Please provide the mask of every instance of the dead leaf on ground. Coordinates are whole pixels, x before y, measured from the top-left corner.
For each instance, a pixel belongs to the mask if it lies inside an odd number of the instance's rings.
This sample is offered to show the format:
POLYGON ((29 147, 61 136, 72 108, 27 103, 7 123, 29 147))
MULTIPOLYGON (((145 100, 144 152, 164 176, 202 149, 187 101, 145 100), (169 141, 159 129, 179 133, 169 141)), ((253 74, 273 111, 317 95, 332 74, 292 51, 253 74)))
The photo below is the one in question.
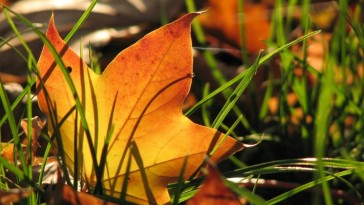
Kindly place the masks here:
POLYGON ((58 184, 55 192, 53 193, 48 193, 51 197, 47 200, 47 205, 115 205, 117 204, 111 202, 105 201, 101 199, 87 193, 75 191, 71 186, 63 184, 58 184))
POLYGON ((249 53, 257 54, 261 48, 265 50, 266 46, 263 41, 269 39, 270 21, 269 23, 270 15, 270 11, 265 4, 252 4, 247 1, 244 1, 244 14, 238 14, 238 1, 232 0, 223 1, 219 0, 209 0, 206 6, 208 9, 205 15, 201 15, 199 18, 200 23, 208 30, 210 34, 218 38, 223 41, 226 41, 236 47, 242 47, 242 36, 240 28, 240 23, 241 15, 244 15, 244 22, 242 22, 245 29, 245 39, 246 37, 245 45, 249 53))
POLYGON ((209 165, 208 168, 208 173, 206 178, 203 183, 201 188, 194 197, 187 202, 187 205, 241 205, 242 203, 234 192, 233 192, 225 185, 221 175, 216 169, 209 165))
MULTIPOLYGON (((215 154, 211 156, 214 161, 219 161, 243 148, 242 144, 230 137, 225 138, 223 134, 216 130, 198 125, 190 121, 182 112, 182 104, 190 89, 192 78, 192 52, 190 32, 191 22, 198 13, 192 13, 186 15, 174 22, 152 32, 133 45, 123 51, 112 61, 101 75, 95 74, 65 43, 60 37, 56 29, 52 17, 47 33, 47 37, 60 54, 74 84, 83 106, 90 131, 94 138, 92 144, 104 145, 111 121, 113 128, 110 144, 108 148, 103 185, 107 195, 119 196, 127 169, 127 160, 131 150, 132 160, 128 179, 127 199, 137 203, 168 203, 170 199, 166 188, 168 183, 177 182, 185 157, 189 157, 184 178, 190 177, 204 161, 205 155, 209 153, 215 145, 225 139, 215 154)), ((37 84, 39 104, 48 117, 56 108, 59 122, 75 104, 74 96, 69 89, 59 66, 54 63, 54 59, 48 48, 44 47, 38 63, 40 73, 52 103, 49 111, 44 90, 40 88, 39 79, 37 84)), ((73 172, 75 159, 74 150, 74 140, 75 124, 80 125, 80 121, 76 122, 76 116, 74 112, 69 116, 60 129, 68 168, 73 172)), ((96 178, 93 171, 95 166, 92 162, 91 154, 83 130, 78 129, 78 144, 83 140, 83 148, 78 150, 80 166, 84 167, 82 176, 86 176, 91 185, 95 185, 96 178)), ((99 162, 102 150, 98 147, 96 155, 99 162)))
MULTIPOLYGON (((34 164, 36 157, 35 159, 35 154, 38 148, 38 138, 40 135, 42 129, 46 122, 42 122, 38 116, 35 116, 35 117, 31 119, 32 127, 31 129, 32 133, 31 138, 32 136, 32 142, 31 140, 32 146, 32 152, 31 150, 32 156, 32 164, 34 164)), ((12 163, 14 163, 14 143, 1 143, 1 156, 6 159, 12 163)), ((20 125, 22 129, 23 129, 26 136, 25 137, 21 143, 21 147, 23 152, 27 159, 28 139, 28 120, 26 119, 22 119, 20 125)), ((19 158, 17 161, 19 162, 19 158)))
POLYGON ((30 189, 12 189, 8 190, 1 190, 0 193, 0 204, 3 205, 9 205, 18 202, 23 199, 29 196, 32 192, 32 190, 30 189))

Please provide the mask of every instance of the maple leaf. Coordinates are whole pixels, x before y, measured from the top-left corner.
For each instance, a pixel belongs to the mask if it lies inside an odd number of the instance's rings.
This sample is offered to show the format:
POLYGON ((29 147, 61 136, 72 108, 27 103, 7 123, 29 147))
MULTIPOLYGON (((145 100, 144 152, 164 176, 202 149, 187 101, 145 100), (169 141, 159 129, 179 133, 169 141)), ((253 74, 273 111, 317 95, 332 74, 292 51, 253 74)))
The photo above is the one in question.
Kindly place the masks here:
MULTIPOLYGON (((192 78, 192 52, 190 32, 191 22, 198 13, 190 13, 173 22, 150 33, 133 45, 118 54, 101 75, 94 73, 65 43, 59 35, 51 18, 46 36, 61 57, 63 62, 68 69, 85 114, 92 137, 92 143, 96 153, 98 165, 101 161, 102 149, 111 127, 113 131, 107 151, 105 171, 103 177, 103 187, 107 195, 119 196, 126 176, 128 181, 127 194, 127 199, 137 203, 168 203, 170 199, 166 188, 167 184, 177 181, 186 156, 188 160, 184 177, 188 178, 198 170, 204 159, 214 146, 224 140, 220 147, 211 157, 214 161, 218 161, 243 148, 242 144, 216 130, 195 124, 182 114, 182 104, 190 89, 192 78), (128 167, 128 156, 133 156, 128 167)), ((39 78, 37 84, 39 105, 49 118, 56 111, 58 121, 61 121, 76 104, 75 97, 66 81, 65 77, 48 47, 44 46, 38 64, 40 75, 45 86, 41 86, 39 78), (47 103, 48 95, 51 103, 47 103)), ((76 125, 80 125, 80 116, 73 111, 64 121, 60 129, 67 167, 74 173, 75 149, 74 132, 77 131, 77 143, 81 158, 79 162, 87 181, 92 185, 96 184, 95 172, 90 149, 83 129, 77 129, 76 125)), ((51 132, 55 129, 50 127, 51 132)))

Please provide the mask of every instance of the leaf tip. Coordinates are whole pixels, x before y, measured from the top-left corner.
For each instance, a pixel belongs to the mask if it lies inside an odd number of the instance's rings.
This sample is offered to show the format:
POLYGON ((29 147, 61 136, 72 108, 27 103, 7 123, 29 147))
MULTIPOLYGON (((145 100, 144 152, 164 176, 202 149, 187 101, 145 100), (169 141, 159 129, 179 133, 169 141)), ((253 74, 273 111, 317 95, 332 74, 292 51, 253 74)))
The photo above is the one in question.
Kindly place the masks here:
POLYGON ((200 15, 207 12, 209 9, 204 10, 195 12, 193 13, 195 13, 199 15, 200 15))
POLYGON ((52 12, 49 22, 47 32, 47 36, 48 38, 53 35, 57 34, 58 36, 58 32, 55 26, 54 16, 54 12, 52 12))
POLYGON ((192 22, 196 16, 198 16, 205 12, 206 11, 200 11, 196 12, 192 12, 187 14, 180 18, 180 20, 185 19, 183 20, 187 20, 187 22, 192 22))

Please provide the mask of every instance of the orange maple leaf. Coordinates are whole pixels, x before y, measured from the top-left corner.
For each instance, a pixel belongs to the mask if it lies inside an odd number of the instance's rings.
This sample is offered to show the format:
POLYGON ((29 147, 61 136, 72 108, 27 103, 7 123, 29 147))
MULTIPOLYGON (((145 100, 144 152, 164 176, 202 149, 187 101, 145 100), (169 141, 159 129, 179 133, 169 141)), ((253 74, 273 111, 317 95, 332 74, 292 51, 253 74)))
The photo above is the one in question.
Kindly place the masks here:
MULTIPOLYGON (((172 23, 162 27, 150 33, 133 45, 118 54, 101 75, 94 73, 65 43, 60 37, 51 18, 47 34, 47 38, 61 57, 68 70, 82 105, 92 137, 92 143, 95 149, 98 163, 102 154, 102 147, 109 132, 113 130, 107 152, 105 171, 103 177, 103 187, 107 195, 116 196, 120 195, 124 179, 128 170, 127 162, 130 151, 132 156, 128 179, 127 196, 129 200, 138 203, 165 203, 170 200, 166 187, 168 183, 175 182, 178 178, 186 156, 188 160, 184 176, 187 178, 195 172, 203 162, 205 155, 209 153, 215 145, 225 139, 218 150, 211 156, 213 160, 218 161, 243 148, 242 144, 216 130, 195 124, 183 115, 181 107, 183 102, 189 91, 191 85, 192 65, 192 53, 190 33, 191 22, 198 13, 190 13, 172 23)), ((43 88, 38 78, 37 88, 41 89, 38 95, 39 105, 49 118, 56 109, 58 122, 62 120, 74 106, 76 101, 59 66, 56 62, 49 48, 45 46, 38 63, 41 78, 44 83, 43 88), (52 103, 47 103, 47 96, 45 88, 52 103)), ((75 159, 74 146, 74 133, 76 128, 80 123, 80 116, 74 112, 69 115, 60 128, 61 135, 68 168, 73 172, 75 159)), ((85 131, 79 128, 77 138, 79 149, 80 165, 86 178, 91 185, 95 185, 96 181, 91 152, 85 136, 85 131)), ((51 131, 55 129, 50 127, 51 131)))

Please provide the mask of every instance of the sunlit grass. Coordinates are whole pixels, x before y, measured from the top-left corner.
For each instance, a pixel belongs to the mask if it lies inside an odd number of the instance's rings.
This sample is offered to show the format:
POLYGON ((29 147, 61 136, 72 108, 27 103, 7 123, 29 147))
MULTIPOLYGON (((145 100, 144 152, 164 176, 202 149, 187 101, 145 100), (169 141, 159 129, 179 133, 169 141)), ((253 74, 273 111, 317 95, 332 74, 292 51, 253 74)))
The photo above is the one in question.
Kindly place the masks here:
MULTIPOLYGON (((309 64, 307 48, 311 45, 305 38, 301 45, 302 55, 298 56, 289 49, 282 50, 279 54, 280 60, 280 78, 277 85, 274 81, 273 69, 270 68, 268 82, 260 109, 259 118, 263 125, 265 119, 270 115, 268 111, 269 99, 274 95, 274 91, 278 93, 279 103, 279 110, 275 117, 279 120, 276 125, 280 132, 279 137, 283 143, 286 138, 293 138, 289 141, 293 143, 296 139, 304 148, 300 156, 315 156, 316 161, 312 165, 313 180, 306 183, 310 184, 285 193, 267 201, 270 205, 287 199, 298 193, 310 188, 317 182, 317 186, 321 186, 322 193, 315 192, 312 203, 319 204, 323 202, 319 198, 323 198, 325 204, 337 203, 330 192, 333 178, 329 179, 331 175, 326 172, 330 168, 324 164, 324 157, 345 158, 354 164, 362 158, 358 155, 362 152, 362 124, 361 120, 362 116, 363 84, 362 76, 358 75, 360 71, 359 65, 363 63, 363 48, 362 43, 363 24, 359 23, 362 15, 363 6, 356 6, 353 16, 348 16, 348 1, 339 1, 338 6, 339 23, 334 26, 330 42, 323 41, 322 44, 329 43, 328 49, 324 50, 322 71, 318 71, 309 64), (298 125, 290 122, 291 116, 297 116, 297 107, 304 111, 298 125), (286 97, 293 93, 297 98, 297 105, 290 105, 286 97), (354 120, 352 128, 348 129, 344 122, 347 117, 354 120), (302 76, 297 76, 294 71, 298 65, 302 68, 302 76), (307 80, 309 76, 314 76, 316 80, 313 84, 307 80), (346 78, 353 78, 352 84, 347 84, 346 78), (347 25, 351 25, 354 30, 348 31, 347 25), (338 76, 342 78, 338 84, 338 76), (349 132, 350 139, 345 136, 349 132), (337 126, 334 133, 333 126, 337 126), (290 133, 293 128, 296 132, 290 133), (355 149, 348 145, 354 145, 355 149)), ((271 37, 268 45, 273 48, 287 44, 293 21, 293 16, 299 7, 301 17, 299 24, 304 34, 310 33, 314 29, 310 13, 312 2, 308 0, 302 1, 291 0, 287 1, 277 0, 273 11, 271 25, 271 37)), ((356 185, 362 181, 362 176, 355 176, 361 171, 344 171, 345 174, 357 178, 356 185)), ((194 31, 198 37, 203 35, 202 28, 195 24, 194 31)), ((244 54, 246 50, 243 45, 242 52, 243 63, 250 64, 244 54)), ((193 9, 193 1, 186 0, 189 9, 193 9)), ((239 2, 239 12, 243 11, 244 5, 239 2)), ((248 125, 259 133, 264 130, 257 130, 254 125, 248 125)), ((208 98, 206 94, 204 99, 197 104, 204 103, 208 98)), ((355 164, 351 170, 362 169, 355 164)), ((354 185, 346 188, 355 190, 354 185)), ((269 69, 270 58, 266 63, 269 69)), ((298 167, 291 172, 300 171, 298 167)), ((277 175, 283 171, 276 170, 277 175)), ((200 42, 205 43, 202 36, 200 42)), ((259 169, 257 169, 255 175, 259 174, 259 169)), ((240 28, 245 30, 250 28, 240 28)), ((210 58, 206 58, 207 63, 210 58)), ((361 196, 357 196, 360 201, 361 196)), ((206 117, 208 114, 203 113, 206 117)))

